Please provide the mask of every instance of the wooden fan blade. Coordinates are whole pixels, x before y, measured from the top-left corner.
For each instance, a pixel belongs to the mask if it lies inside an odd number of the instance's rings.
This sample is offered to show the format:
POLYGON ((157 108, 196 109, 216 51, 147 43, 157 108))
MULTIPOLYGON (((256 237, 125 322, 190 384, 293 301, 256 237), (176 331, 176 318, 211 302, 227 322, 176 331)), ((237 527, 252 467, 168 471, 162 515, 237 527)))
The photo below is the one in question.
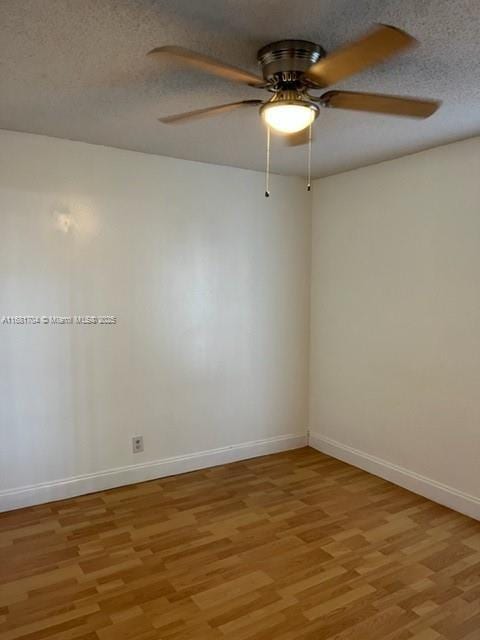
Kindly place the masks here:
POLYGON ((387 25, 378 25, 373 31, 362 38, 328 55, 310 67, 306 73, 306 76, 321 86, 327 87, 382 61, 415 44, 416 40, 405 32, 395 27, 387 25))
POLYGON ((368 112, 416 118, 427 118, 437 111, 441 103, 438 101, 409 98, 399 96, 343 91, 331 91, 324 94, 321 98, 322 105, 326 107, 368 112))
POLYGON ((224 63, 215 59, 182 47, 174 46, 163 46, 152 50, 146 55, 154 55, 167 54, 181 59, 185 62, 207 72, 230 80, 257 87, 262 87, 266 84, 262 78, 249 72, 224 63))
POLYGON ((262 100, 246 100, 242 101, 229 103, 212 107, 205 108, 161 118, 159 118, 159 121, 166 124, 175 124, 202 117, 219 114, 219 113, 232 111, 242 107, 251 106, 258 106, 262 104, 262 100))

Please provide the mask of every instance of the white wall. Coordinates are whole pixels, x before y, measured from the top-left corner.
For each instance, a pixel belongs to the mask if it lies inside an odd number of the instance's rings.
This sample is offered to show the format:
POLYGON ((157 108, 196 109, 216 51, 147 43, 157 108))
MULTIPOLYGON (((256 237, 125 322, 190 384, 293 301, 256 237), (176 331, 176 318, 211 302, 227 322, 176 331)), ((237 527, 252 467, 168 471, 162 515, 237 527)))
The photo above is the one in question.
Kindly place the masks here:
MULTIPOLYGON (((117 326, 0 326, 0 500, 5 508, 101 487, 82 476, 148 462, 272 438, 263 449, 247 448, 244 455, 302 443, 305 438, 307 420, 310 250, 310 204, 302 179, 273 176, 270 199, 264 199, 263 174, 9 132, 0 132, 0 315, 117 315, 117 326), (132 455, 130 438, 136 434, 144 435, 145 453, 132 455), (75 487, 58 485, 58 480, 82 475, 75 487), (18 488, 45 483, 44 491, 18 488), (66 219, 71 225, 67 232, 61 225, 66 219)), ((104 485, 147 477, 147 471, 135 475, 115 474, 104 485)), ((158 465, 150 470, 151 477, 161 473, 158 465)), ((223 461, 215 456, 197 463, 223 461)), ((169 472, 185 468, 166 465, 169 472)))
MULTIPOLYGON (((116 326, 0 325, 0 510, 295 446, 305 443, 308 397, 311 202, 301 179, 273 176, 272 198, 263 198, 263 174, 9 132, 0 132, 0 315, 116 315, 116 326), (145 453, 132 455, 130 439, 135 433, 145 436, 145 453)), ((314 182, 311 307, 312 311, 310 411, 312 445, 480 518, 480 138, 314 182)))
POLYGON ((478 138, 317 181, 314 186, 313 228, 311 384, 310 429, 316 446, 480 517, 480 139, 478 138))

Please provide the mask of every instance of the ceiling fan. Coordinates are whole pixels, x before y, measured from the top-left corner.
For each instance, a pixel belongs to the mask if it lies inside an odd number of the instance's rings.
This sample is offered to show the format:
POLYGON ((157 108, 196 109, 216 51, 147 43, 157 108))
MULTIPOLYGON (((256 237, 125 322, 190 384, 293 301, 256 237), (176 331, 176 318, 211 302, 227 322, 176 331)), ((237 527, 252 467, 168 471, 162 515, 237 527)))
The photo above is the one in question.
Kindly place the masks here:
MULTIPOLYGON (((302 40, 283 40, 266 45, 258 51, 257 58, 262 70, 262 77, 182 47, 174 46, 161 46, 150 51, 148 55, 172 56, 204 71, 234 81, 271 92, 272 96, 265 100, 244 100, 159 118, 160 122, 170 124, 182 123, 192 119, 218 114, 252 106, 259 107, 260 114, 268 127, 285 134, 293 134, 310 128, 317 117, 322 107, 418 118, 427 118, 439 108, 441 102, 398 96, 346 91, 331 90, 318 96, 312 95, 311 91, 327 88, 414 45, 417 41, 404 31, 392 26, 380 24, 360 39, 328 55, 319 44, 302 40)), ((308 139, 299 139, 301 145, 308 139)))

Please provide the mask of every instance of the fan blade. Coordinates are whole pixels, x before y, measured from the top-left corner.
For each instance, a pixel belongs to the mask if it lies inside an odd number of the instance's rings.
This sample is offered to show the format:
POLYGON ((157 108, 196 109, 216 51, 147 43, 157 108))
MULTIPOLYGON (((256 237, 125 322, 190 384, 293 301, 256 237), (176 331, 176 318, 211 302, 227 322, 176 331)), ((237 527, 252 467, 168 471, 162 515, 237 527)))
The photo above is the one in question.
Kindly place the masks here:
POLYGON ((182 123, 189 120, 231 111, 235 110, 242 107, 251 106, 258 106, 262 104, 262 100, 245 100, 243 101, 235 102, 201 109, 165 117, 159 119, 160 122, 168 124, 173 124, 182 123))
POLYGON ((321 103, 326 107, 368 112, 399 116, 403 116, 417 118, 427 118, 437 111, 441 103, 439 101, 427 100, 422 100, 397 96, 344 91, 329 91, 321 97, 321 103))
POLYGON ((327 87, 382 61, 389 57, 394 55, 416 43, 415 39, 405 32, 395 27, 387 25, 378 25, 373 31, 359 40, 336 51, 317 62, 308 69, 306 76, 323 87, 327 87))
POLYGON ((147 55, 167 54, 181 59, 187 63, 201 69, 202 70, 227 79, 253 86, 260 87, 265 86, 265 81, 260 77, 249 72, 224 63, 215 59, 182 47, 174 46, 163 46, 151 50, 147 55))
MULTIPOLYGON (((290 134, 284 136, 284 142, 287 146, 292 147, 300 146, 308 144, 309 140, 309 131, 308 127, 296 133, 290 134)), ((314 139, 314 134, 312 129, 312 142, 314 139)))

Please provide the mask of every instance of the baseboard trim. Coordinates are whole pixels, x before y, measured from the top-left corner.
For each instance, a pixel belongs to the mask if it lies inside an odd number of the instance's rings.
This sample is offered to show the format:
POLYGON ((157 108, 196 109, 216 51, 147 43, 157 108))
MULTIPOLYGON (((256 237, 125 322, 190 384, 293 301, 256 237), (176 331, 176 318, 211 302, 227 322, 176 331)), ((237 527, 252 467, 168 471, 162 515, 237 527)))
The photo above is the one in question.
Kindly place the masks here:
POLYGON ((480 521, 480 498, 475 497, 414 472, 331 439, 319 434, 309 433, 309 446, 321 452, 362 469, 429 499, 480 521))
POLYGON ((0 491, 0 512, 36 505, 136 483, 215 466, 307 446, 307 436, 299 435, 283 435, 209 450, 96 472, 44 483, 0 491))

